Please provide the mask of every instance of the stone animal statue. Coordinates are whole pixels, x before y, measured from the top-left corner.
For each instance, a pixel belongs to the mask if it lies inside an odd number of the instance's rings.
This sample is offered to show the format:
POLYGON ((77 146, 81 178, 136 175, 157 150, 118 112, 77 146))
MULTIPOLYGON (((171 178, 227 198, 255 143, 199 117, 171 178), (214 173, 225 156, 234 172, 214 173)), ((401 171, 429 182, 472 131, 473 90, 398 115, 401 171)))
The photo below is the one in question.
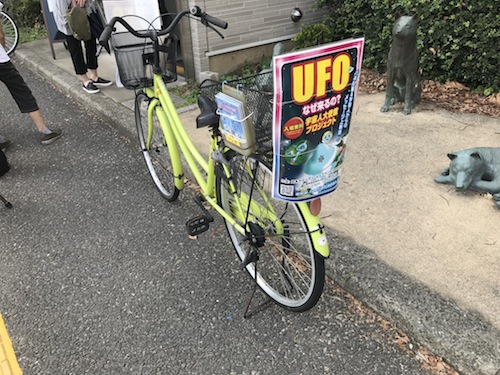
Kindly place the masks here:
POLYGON ((436 183, 450 184, 461 190, 467 189, 482 192, 492 193, 498 208, 500 208, 500 148, 494 147, 478 147, 464 150, 457 152, 449 153, 448 156, 451 160, 449 168, 444 169, 441 175, 435 178, 436 183))
POLYGON ((387 68, 387 85, 385 102, 381 108, 381 112, 387 112, 390 106, 398 102, 404 102, 404 106, 403 113, 406 115, 410 114, 413 107, 419 103, 421 94, 421 79, 419 71, 419 54, 416 46, 417 16, 401 16, 395 21, 392 31, 392 44, 388 55, 387 68))

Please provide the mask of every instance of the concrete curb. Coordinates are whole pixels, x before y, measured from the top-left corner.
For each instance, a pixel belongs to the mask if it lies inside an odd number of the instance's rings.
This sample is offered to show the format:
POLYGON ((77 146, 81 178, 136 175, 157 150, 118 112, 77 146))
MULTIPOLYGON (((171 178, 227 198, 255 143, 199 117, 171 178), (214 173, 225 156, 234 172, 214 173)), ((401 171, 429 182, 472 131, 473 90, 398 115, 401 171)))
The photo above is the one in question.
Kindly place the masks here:
POLYGON ((463 374, 482 375, 498 375, 500 363, 500 333, 479 314, 463 310, 454 302, 443 297, 420 283, 395 270, 382 261, 369 249, 357 246, 353 240, 345 238, 337 238, 332 240, 336 257, 336 265, 334 273, 336 282, 420 343, 437 355, 441 356, 458 371, 463 374))
POLYGON ((121 134, 131 139, 136 140, 135 124, 133 114, 122 105, 111 98, 101 93, 90 95, 83 91, 80 84, 74 75, 70 74, 46 60, 40 62, 41 56, 29 50, 20 48, 16 53, 16 58, 21 60, 34 71, 41 75, 58 89, 77 103, 82 106, 90 110, 96 115, 104 119, 121 134), (98 100, 93 96, 98 94, 98 100))
MULTIPOLYGON (((355 296, 437 355, 442 357, 461 373, 475 375, 500 375, 500 331, 496 329, 478 314, 462 310, 455 302, 447 300, 420 283, 393 269, 378 258, 372 250, 357 245, 353 239, 331 236, 330 240, 334 259, 328 263, 327 274, 331 277, 344 289, 355 296)), ((98 101, 94 96, 84 93, 74 75, 69 74, 38 54, 21 46, 16 52, 16 59, 21 61, 48 80, 56 87, 74 100, 105 120, 121 134, 134 142, 136 138, 133 114, 126 107, 100 92, 98 101)), ((191 106, 178 112, 187 113, 196 106, 191 106)))

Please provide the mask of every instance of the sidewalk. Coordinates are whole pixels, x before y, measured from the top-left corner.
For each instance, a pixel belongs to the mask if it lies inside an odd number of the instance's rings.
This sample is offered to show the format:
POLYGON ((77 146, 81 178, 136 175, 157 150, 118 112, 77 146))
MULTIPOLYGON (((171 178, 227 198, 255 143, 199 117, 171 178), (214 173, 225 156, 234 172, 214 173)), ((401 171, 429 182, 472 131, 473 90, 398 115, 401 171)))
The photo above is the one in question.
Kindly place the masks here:
MULTIPOLYGON (((500 210, 495 209, 493 199, 486 195, 456 192, 452 187, 437 184, 432 180, 449 163, 446 153, 476 146, 500 146, 500 119, 481 116, 456 114, 422 104, 410 116, 404 116, 399 108, 383 114, 378 111, 383 102, 383 94, 357 96, 348 144, 348 151, 338 191, 322 199, 322 217, 328 228, 332 254, 328 271, 337 283, 464 374, 500 375, 500 210)), ((37 71, 55 86, 80 104, 89 108, 135 142, 135 126, 132 114, 134 92, 113 86, 101 89, 101 93, 93 95, 86 94, 75 76, 69 55, 62 43, 53 44, 57 59, 53 60, 48 40, 20 45, 13 60, 18 64, 23 63, 37 71)), ((207 129, 195 129, 194 119, 199 113, 192 107, 182 109, 181 118, 191 134, 203 140, 208 134, 207 129)), ((99 73, 107 79, 115 79, 116 70, 113 57, 104 52, 100 56, 99 73)))

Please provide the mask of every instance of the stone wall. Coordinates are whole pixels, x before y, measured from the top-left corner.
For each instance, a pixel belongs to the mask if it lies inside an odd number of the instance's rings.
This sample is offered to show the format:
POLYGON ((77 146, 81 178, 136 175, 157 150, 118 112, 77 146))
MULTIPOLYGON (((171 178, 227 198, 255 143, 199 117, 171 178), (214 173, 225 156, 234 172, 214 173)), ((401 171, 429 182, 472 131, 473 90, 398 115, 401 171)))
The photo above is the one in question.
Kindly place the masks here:
POLYGON ((203 8, 209 14, 227 21, 229 25, 228 29, 222 31, 225 38, 221 39, 216 33, 194 20, 190 20, 191 35, 193 50, 193 61, 197 79, 201 71, 213 71, 224 73, 234 70, 247 61, 250 62, 259 61, 264 54, 268 54, 274 44, 281 41, 288 41, 299 32, 302 25, 322 21, 322 12, 314 9, 315 0, 296 1, 278 0, 249 0, 245 1, 223 0, 188 0, 189 6, 197 5, 203 8), (292 22, 290 15, 294 7, 299 7, 304 15, 299 22, 292 22), (228 64, 223 64, 226 59, 228 64), (250 49, 250 53, 244 52, 250 49))

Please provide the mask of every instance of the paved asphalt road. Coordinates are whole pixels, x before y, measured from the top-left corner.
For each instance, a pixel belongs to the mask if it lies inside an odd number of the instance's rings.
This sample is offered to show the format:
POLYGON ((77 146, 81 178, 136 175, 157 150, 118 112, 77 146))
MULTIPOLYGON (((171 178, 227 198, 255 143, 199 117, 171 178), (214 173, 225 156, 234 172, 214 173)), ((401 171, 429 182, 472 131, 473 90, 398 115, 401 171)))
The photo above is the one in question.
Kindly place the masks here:
POLYGON ((24 375, 96 374, 426 374, 418 358, 397 344, 406 341, 395 330, 329 283, 319 304, 310 312, 299 314, 287 312, 274 305, 248 320, 243 319, 244 306, 250 289, 249 279, 241 270, 219 219, 210 231, 191 241, 184 230, 186 220, 198 213, 190 191, 182 192, 178 203, 165 203, 155 190, 136 146, 19 64, 18 68, 32 88, 49 126, 56 125, 65 130, 65 137, 51 146, 42 146, 28 116, 21 115, 4 86, 0 88, 1 132, 15 143, 6 153, 14 168, 0 180, 0 191, 15 205, 11 211, 0 206, 0 307, 24 375))

